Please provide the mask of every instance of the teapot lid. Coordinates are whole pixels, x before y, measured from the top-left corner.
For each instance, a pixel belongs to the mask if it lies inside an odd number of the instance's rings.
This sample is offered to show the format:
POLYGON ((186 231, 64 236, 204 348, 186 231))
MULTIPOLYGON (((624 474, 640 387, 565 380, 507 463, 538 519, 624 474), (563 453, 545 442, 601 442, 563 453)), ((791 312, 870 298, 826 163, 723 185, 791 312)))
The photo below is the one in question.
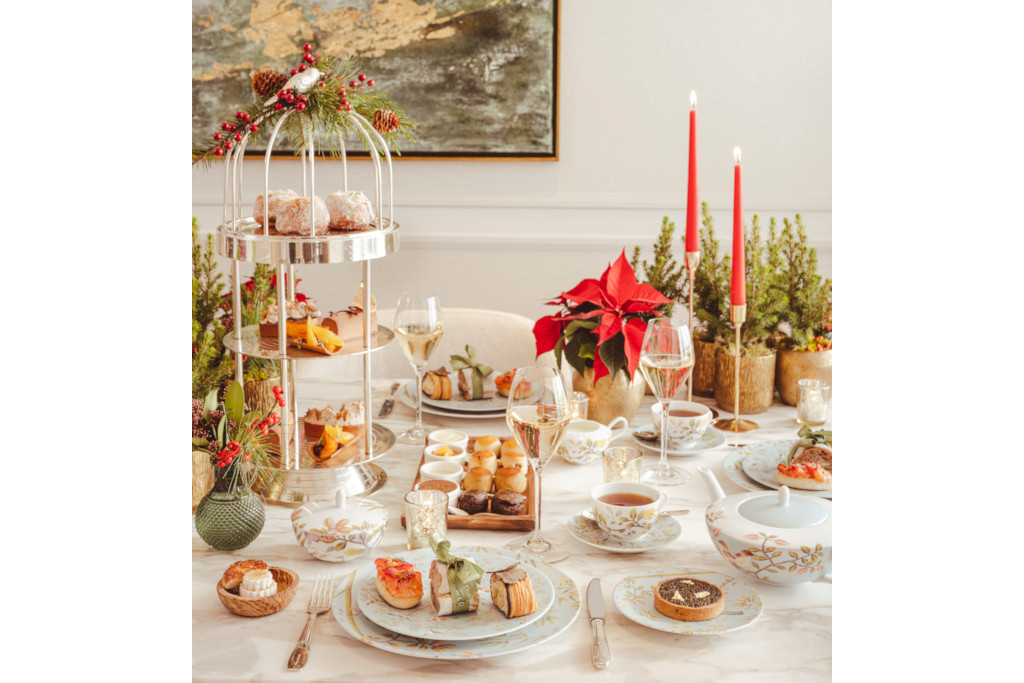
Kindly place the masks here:
POLYGON ((830 514, 827 508, 815 499, 803 496, 791 496, 788 486, 781 486, 777 495, 764 495, 751 498, 739 505, 738 512, 744 517, 756 523, 768 526, 783 528, 804 528, 818 525, 828 520, 830 514))

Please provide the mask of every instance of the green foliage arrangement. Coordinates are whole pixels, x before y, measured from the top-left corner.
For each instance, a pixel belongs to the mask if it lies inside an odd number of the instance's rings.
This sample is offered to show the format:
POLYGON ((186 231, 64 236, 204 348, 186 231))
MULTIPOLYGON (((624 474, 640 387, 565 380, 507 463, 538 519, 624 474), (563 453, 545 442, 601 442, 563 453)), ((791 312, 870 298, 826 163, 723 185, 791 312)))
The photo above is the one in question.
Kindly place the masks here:
POLYGON ((710 342, 727 337, 732 331, 729 302, 731 271, 731 257, 727 254, 723 256, 719 254, 719 242, 714 230, 714 222, 706 202, 702 202, 702 226, 700 234, 701 257, 694 278, 695 316, 698 320, 698 325, 694 332, 694 336, 701 341, 710 342))
POLYGON ((217 390, 210 391, 202 402, 193 398, 193 448, 206 450, 210 455, 217 479, 234 487, 241 486, 247 489, 252 487, 258 474, 258 470, 269 466, 267 443, 269 431, 279 420, 278 415, 271 410, 266 415, 255 412, 246 412, 243 387, 236 381, 231 381, 226 390, 223 401, 218 405, 217 390))
POLYGON ((228 332, 220 315, 222 303, 222 291, 225 286, 217 269, 214 256, 213 235, 208 235, 205 246, 199 241, 197 219, 192 217, 192 399, 202 400, 212 391, 221 389, 234 371, 234 361, 222 344, 222 337, 228 332))
MULTIPOLYGON (((743 346, 748 355, 767 355, 776 341, 778 324, 785 314, 787 305, 787 298, 776 285, 781 263, 775 218, 770 219, 768 240, 762 239, 759 215, 754 214, 750 228, 745 228, 745 257, 747 308, 747 316, 742 327, 743 346)), ((729 327, 734 338, 735 329, 730 320, 729 327)))
POLYGON ((795 214, 795 223, 785 218, 778 245, 781 260, 777 286, 785 295, 788 310, 785 319, 790 329, 788 336, 782 342, 784 348, 815 350, 831 348, 831 280, 822 278, 817 272, 817 255, 815 249, 808 247, 806 230, 800 214, 795 214))
MULTIPOLYGON (((688 282, 685 263, 678 264, 672 254, 672 243, 676 224, 664 216, 658 237, 653 246, 654 261, 649 264, 646 259, 640 262, 640 247, 635 245, 630 264, 636 274, 637 280, 649 284, 673 302, 683 302, 688 300, 688 282)), ((663 315, 671 317, 674 303, 663 306, 663 315)))

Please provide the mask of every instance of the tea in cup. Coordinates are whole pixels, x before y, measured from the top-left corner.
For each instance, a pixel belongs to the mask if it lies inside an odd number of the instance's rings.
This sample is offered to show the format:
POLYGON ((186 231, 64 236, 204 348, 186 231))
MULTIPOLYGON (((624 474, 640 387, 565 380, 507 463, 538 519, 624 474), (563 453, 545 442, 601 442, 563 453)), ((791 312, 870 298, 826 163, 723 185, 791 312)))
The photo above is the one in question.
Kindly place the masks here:
MULTIPOLYGON (((701 403, 690 401, 670 401, 669 406, 667 430, 670 447, 681 447, 693 442, 702 437, 710 425, 712 417, 711 409, 701 403)), ((660 436, 662 419, 662 405, 659 401, 653 405, 651 409, 654 423, 654 429, 660 436)))
POLYGON ((614 419, 608 426, 592 420, 573 420, 569 425, 557 452, 563 459, 572 464, 584 464, 597 460, 610 442, 622 435, 628 429, 628 420, 621 416, 614 419), (622 423, 617 429, 615 425, 622 423))
POLYGON ((593 489, 591 495, 595 522, 608 536, 621 541, 636 541, 646 534, 654 525, 661 511, 668 502, 668 493, 642 483, 617 482, 599 485, 593 489))

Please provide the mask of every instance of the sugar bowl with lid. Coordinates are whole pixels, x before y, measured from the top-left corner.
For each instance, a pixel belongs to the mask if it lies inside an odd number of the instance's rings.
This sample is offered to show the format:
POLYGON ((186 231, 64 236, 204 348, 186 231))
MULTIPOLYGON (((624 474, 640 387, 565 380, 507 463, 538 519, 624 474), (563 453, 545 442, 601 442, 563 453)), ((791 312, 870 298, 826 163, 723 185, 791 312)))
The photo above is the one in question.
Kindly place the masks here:
POLYGON ((704 464, 696 468, 705 480, 713 501, 706 510, 705 520, 712 542, 721 555, 737 569, 758 580, 773 585, 788 586, 831 577, 832 541, 832 505, 827 499, 791 493, 788 487, 783 486, 777 491, 759 491, 726 496, 714 475, 704 464))
POLYGON ((366 498, 346 498, 344 491, 339 489, 334 501, 306 503, 292 512, 291 519, 296 539, 301 546, 315 558, 332 562, 345 562, 362 556, 377 546, 381 542, 388 520, 388 510, 381 504, 366 498))

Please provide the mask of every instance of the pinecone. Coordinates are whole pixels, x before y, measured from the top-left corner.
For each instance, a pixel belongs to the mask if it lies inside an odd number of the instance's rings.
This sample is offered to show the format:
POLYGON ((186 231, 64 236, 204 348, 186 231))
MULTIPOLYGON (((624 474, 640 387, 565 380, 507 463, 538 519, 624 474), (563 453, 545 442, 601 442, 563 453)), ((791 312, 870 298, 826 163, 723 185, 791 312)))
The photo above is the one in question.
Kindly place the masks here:
POLYGON ((398 130, 399 126, 399 118, 394 112, 384 109, 376 111, 373 117, 372 124, 375 129, 381 133, 386 133, 398 130))
POLYGON ((265 100, 275 95, 284 85, 287 81, 289 77, 274 71, 264 69, 253 73, 251 81, 252 87, 254 91, 261 99, 265 100))

